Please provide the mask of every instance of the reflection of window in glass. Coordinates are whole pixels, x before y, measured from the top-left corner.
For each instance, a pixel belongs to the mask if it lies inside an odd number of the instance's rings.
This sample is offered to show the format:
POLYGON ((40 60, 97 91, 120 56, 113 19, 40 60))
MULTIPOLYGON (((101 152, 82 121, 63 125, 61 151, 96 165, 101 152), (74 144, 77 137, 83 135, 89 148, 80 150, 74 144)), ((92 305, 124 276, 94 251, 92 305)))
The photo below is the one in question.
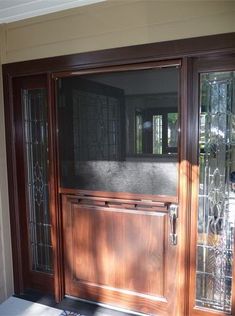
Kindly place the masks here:
POLYGON ((142 123, 142 118, 141 114, 138 114, 137 112, 136 117, 136 152, 137 154, 141 154, 142 152, 142 127, 143 121, 142 123))
POLYGON ((200 134, 200 138, 199 143, 200 141, 200 147, 201 149, 204 148, 205 141, 205 137, 206 121, 206 113, 201 113, 200 118, 200 128, 201 130, 200 134))
POLYGON ((177 147, 178 123, 178 113, 168 113, 167 116, 168 134, 168 143, 167 141, 168 147, 177 147))
POLYGON ((153 118, 153 154, 162 154, 162 115, 154 115, 153 118))
POLYGON ((135 137, 136 143, 136 154, 153 154, 157 155, 170 154, 177 153, 178 131, 178 113, 174 112, 167 112, 164 110, 151 110, 139 112, 136 113, 136 133, 135 137))

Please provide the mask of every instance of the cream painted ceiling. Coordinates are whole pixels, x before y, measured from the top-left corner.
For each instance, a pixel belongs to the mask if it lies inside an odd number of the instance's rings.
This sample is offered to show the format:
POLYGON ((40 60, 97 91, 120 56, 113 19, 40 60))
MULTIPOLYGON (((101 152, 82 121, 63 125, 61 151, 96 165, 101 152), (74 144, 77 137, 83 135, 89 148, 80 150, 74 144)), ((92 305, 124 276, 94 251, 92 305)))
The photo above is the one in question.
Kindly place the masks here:
POLYGON ((8 23, 28 18, 46 14, 63 10, 77 7, 95 3, 104 1, 106 0, 0 0, 0 23, 8 23))

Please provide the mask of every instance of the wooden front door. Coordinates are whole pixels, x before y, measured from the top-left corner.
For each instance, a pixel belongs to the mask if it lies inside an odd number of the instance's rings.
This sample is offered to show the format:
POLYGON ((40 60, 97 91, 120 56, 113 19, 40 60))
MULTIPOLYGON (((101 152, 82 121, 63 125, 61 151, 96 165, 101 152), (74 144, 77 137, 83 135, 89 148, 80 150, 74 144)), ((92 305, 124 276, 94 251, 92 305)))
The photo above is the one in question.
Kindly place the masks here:
POLYGON ((180 110, 179 97, 179 79, 180 69, 170 65, 163 70, 151 65, 137 67, 133 69, 106 73, 90 74, 72 77, 59 77, 57 81, 57 106, 60 166, 60 192, 62 196, 65 284, 65 294, 71 296, 91 301, 100 302, 135 311, 157 315, 183 315, 180 297, 180 279, 184 273, 184 266, 180 264, 183 235, 182 227, 185 210, 181 207, 180 186, 178 174, 181 167, 182 153, 179 149, 180 139, 179 128, 183 118, 180 110))

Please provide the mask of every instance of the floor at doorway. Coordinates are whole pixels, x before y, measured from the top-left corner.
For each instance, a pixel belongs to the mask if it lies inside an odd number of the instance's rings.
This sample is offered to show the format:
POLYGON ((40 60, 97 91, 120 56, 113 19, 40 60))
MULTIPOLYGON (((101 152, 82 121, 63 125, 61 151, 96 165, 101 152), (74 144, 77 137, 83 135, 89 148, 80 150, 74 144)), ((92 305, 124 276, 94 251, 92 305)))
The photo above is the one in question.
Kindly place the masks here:
MULTIPOLYGON (((14 297, 10 297, 9 299, 4 302, 0 305, 0 316, 66 316, 71 315, 69 312, 58 309, 37 303, 28 301, 18 298, 14 297)), ((74 313, 72 315, 76 316, 80 314, 74 313)))
POLYGON ((72 299, 65 297, 58 305, 54 299, 52 295, 46 295, 36 291, 29 290, 24 294, 17 296, 12 297, 0 305, 0 316, 66 316, 133 316, 132 313, 123 312, 115 310, 110 308, 99 306, 93 304, 72 299))

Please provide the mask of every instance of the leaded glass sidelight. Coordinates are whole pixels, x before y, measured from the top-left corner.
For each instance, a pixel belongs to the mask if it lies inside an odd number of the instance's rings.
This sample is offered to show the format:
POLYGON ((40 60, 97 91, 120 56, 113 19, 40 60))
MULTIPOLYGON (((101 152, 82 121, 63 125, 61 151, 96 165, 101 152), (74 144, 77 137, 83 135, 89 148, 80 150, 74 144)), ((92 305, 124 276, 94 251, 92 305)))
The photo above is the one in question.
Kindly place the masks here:
POLYGON ((233 261, 234 237, 235 199, 235 100, 235 72, 221 72, 219 73, 209 73, 201 74, 200 79, 200 135, 199 139, 200 151, 200 173, 198 223, 197 258, 196 285, 196 305, 199 306, 227 312, 231 312, 232 273, 233 261))
POLYGON ((47 101, 46 89, 32 89, 30 90, 22 90, 23 119, 24 121, 24 138, 26 169, 26 185, 27 189, 26 193, 28 208, 28 221, 31 263, 31 270, 47 273, 52 273, 52 253, 51 236, 51 228, 49 212, 48 185, 48 124, 47 101))

